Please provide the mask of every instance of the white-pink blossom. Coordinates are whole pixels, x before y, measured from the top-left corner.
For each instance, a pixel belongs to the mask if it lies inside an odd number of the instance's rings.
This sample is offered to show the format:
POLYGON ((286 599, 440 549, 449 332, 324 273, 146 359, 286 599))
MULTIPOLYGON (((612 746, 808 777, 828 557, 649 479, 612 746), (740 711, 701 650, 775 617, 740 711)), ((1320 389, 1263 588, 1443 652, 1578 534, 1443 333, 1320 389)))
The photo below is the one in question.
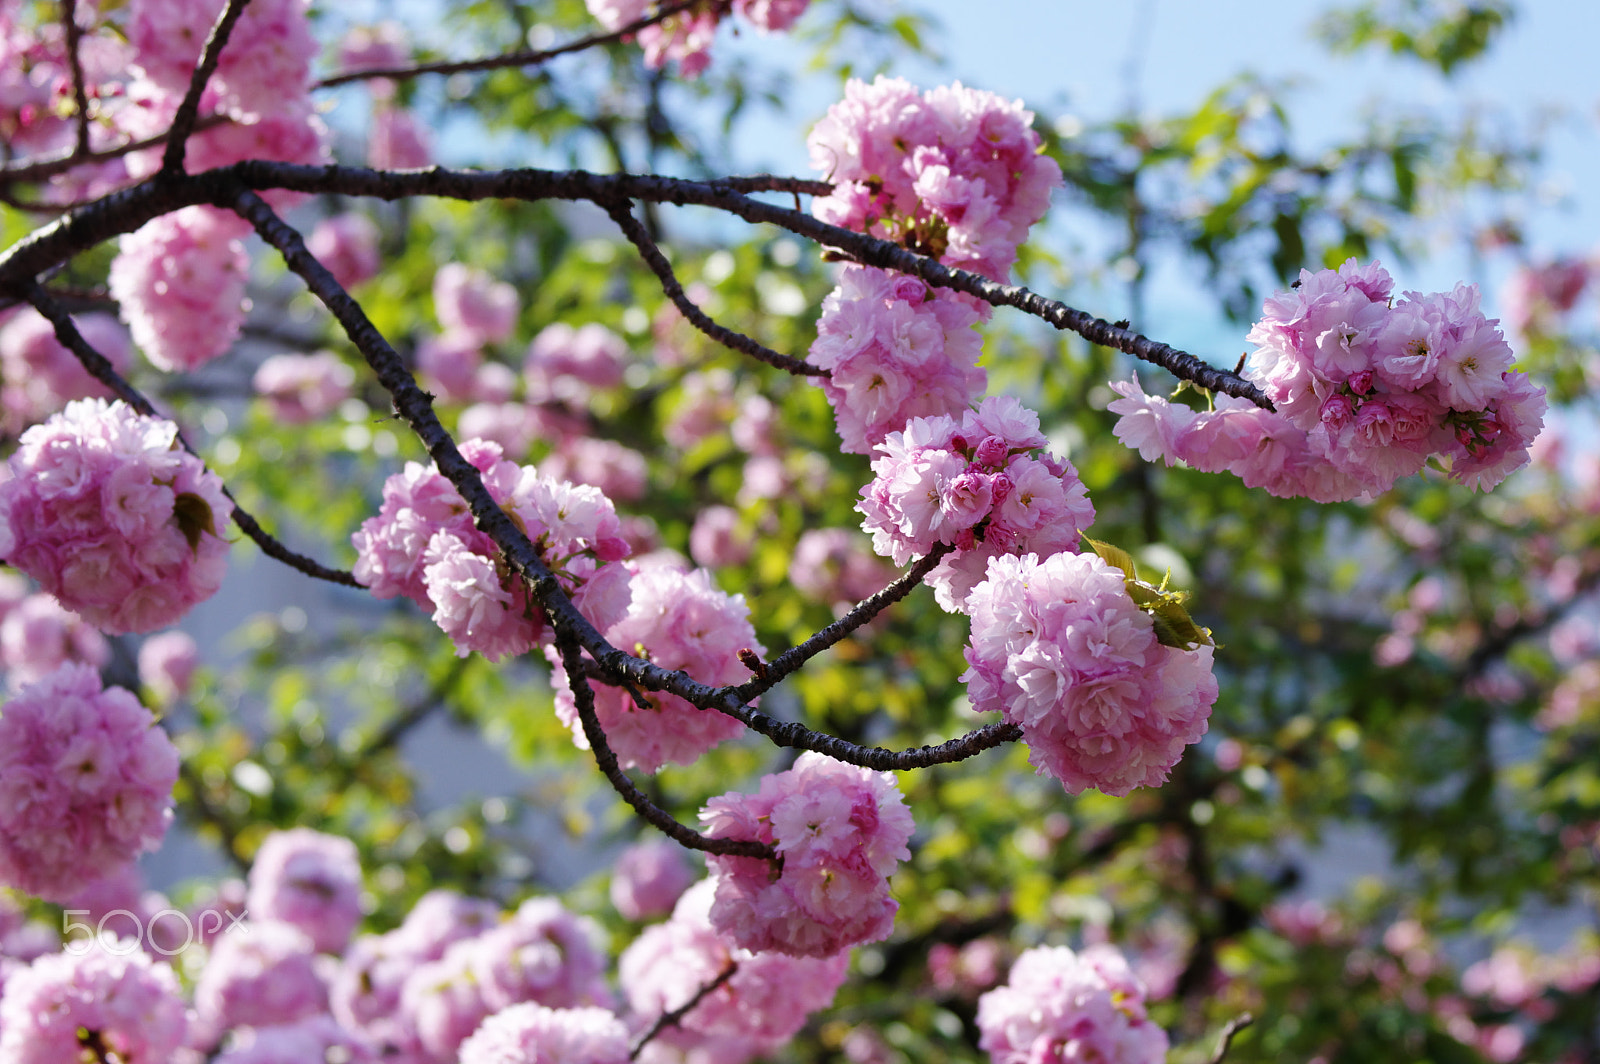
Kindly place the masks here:
POLYGON ((509 338, 515 326, 519 303, 515 288, 507 283, 495 280, 486 271, 453 262, 443 265, 435 274, 432 288, 437 319, 447 332, 470 337, 481 345, 499 343, 509 338))

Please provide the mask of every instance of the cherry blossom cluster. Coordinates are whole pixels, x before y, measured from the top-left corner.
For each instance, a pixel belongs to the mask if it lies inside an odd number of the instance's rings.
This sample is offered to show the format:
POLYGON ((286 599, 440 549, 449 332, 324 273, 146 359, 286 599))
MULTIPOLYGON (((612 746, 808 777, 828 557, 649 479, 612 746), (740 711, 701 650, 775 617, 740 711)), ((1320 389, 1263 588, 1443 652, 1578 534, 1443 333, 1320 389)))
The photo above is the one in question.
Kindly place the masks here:
POLYGON ((889 433, 872 464, 874 479, 864 488, 856 509, 864 515, 863 529, 872 535, 874 549, 900 566, 944 543, 957 549, 929 574, 928 581, 944 610, 958 612, 971 589, 983 578, 990 558, 1027 551, 1043 556, 1077 549, 1080 531, 1094 522, 1094 509, 1072 463, 1036 451, 1045 445, 1036 414, 1009 397, 990 397, 958 420, 944 415, 912 419, 902 431, 889 433))
POLYGON ((1052 190, 1063 183, 1058 163, 1040 152, 1041 138, 1030 128, 1033 116, 1021 103, 955 83, 923 92, 902 79, 879 76, 871 85, 852 78, 843 97, 812 130, 807 141, 812 165, 836 185, 832 194, 813 200, 813 213, 823 221, 898 242, 952 266, 972 270, 998 281, 1006 280, 1029 227, 1045 215, 1052 190))
POLYGON ((114 1059, 131 1064, 155 1064, 176 1059, 186 1040, 188 1024, 178 982, 171 968, 113 940, 96 939, 79 952, 45 954, 7 977, 0 1007, 0 1059, 10 1064, 59 1064, 86 1059, 85 1053, 98 1045, 99 1053, 87 1059, 114 1059))
POLYGON ((1277 408, 1275 414, 1233 397, 1219 396, 1213 410, 1199 411, 1144 394, 1136 380, 1112 384, 1122 397, 1109 405, 1120 417, 1114 432, 1148 460, 1182 461, 1208 472, 1227 471, 1279 497, 1303 496, 1324 503, 1386 492, 1399 478, 1419 472, 1431 457, 1449 462, 1451 478, 1475 490, 1488 490, 1529 460, 1528 449, 1541 428, 1546 405, 1544 391, 1511 366, 1514 357, 1495 321, 1482 315, 1476 286, 1458 285, 1452 292, 1392 298, 1393 280, 1376 262, 1362 268, 1352 258, 1337 270, 1302 271, 1298 287, 1265 300, 1264 315, 1247 337, 1258 346, 1244 375, 1257 382, 1277 408))
POLYGON ((191 370, 225 353, 237 338, 244 322, 249 264, 235 219, 209 207, 191 207, 155 219, 119 240, 119 252, 112 264, 107 284, 137 345, 153 366, 168 371, 191 370))
POLYGON ((396 931, 357 939, 333 977, 331 1011, 345 1028, 361 1034, 385 1059, 400 1058, 431 1064, 450 1064, 465 1050, 462 1043, 491 1016, 526 1001, 557 1010, 611 1005, 599 928, 591 920, 573 915, 552 898, 530 897, 504 922, 492 903, 437 891, 423 900, 396 931))
POLYGON ((1040 1061, 1066 1061, 1102 1064, 1162 1064, 1170 1046, 1166 1032, 1147 1018, 1144 987, 1115 948, 1096 944, 1078 952, 1065 947, 1037 947, 1023 952, 1014 964, 1007 984, 983 994, 978 1003, 979 1047, 988 1053, 993 1064, 1035 1064, 1040 1061))
POLYGON ((43 678, 65 662, 78 662, 100 668, 110 660, 111 649, 103 635, 77 615, 62 607, 53 596, 43 593, 26 594, 28 582, 18 574, 10 573, 0 600, 0 665, 4 666, 9 687, 14 690, 43 678), (21 595, 13 600, 12 594, 19 591, 21 595))
MULTIPOLYGON (((639 569, 630 565, 632 596, 625 617, 602 631, 607 641, 664 668, 684 671, 701 683, 717 686, 736 683, 750 675, 737 656, 743 648, 765 653, 756 638, 743 595, 729 595, 716 587, 707 569, 686 572, 669 565, 654 565, 639 569)), ((595 691, 595 710, 607 740, 622 767, 653 773, 666 763, 691 764, 713 746, 743 733, 743 723, 718 711, 699 708, 676 695, 662 691, 633 692, 600 684, 595 691)), ((557 716, 569 727, 579 748, 588 748, 568 678, 558 662, 554 665, 557 716)))
MULTIPOLYGON (((74 354, 58 341, 50 322, 31 308, 25 308, 0 327, 0 423, 13 435, 59 411, 69 400, 90 397, 110 398, 110 392, 87 372, 74 354)), ((119 372, 125 374, 132 362, 132 347, 127 330, 110 315, 95 313, 74 318, 79 334, 119 372)))
POLYGON ((264 360, 253 375, 252 386, 257 395, 263 398, 278 421, 288 424, 302 424, 325 417, 350 396, 355 377, 354 369, 331 351, 319 351, 309 355, 289 353, 274 355, 264 360))
MULTIPOLYGON (((764 34, 788 30, 808 7, 811 0, 731 0, 703 0, 683 11, 637 32, 638 43, 644 48, 646 66, 658 70, 669 61, 676 60, 683 77, 695 78, 710 65, 710 51, 719 23, 729 11, 764 34)), ((615 31, 646 16, 653 6, 652 0, 585 0, 589 11, 608 31, 615 31)))
POLYGON ((169 421, 138 414, 123 403, 83 398, 21 436, 20 447, 9 460, 10 479, 0 485, 0 557, 35 579, 64 605, 103 630, 117 633, 150 631, 172 624, 218 589, 225 572, 228 544, 220 535, 234 509, 219 480, 199 459, 176 447, 176 426, 169 421))
POLYGON ((620 956, 619 978, 636 1023, 647 1026, 663 1014, 683 1007, 700 988, 712 984, 729 965, 735 966, 734 974, 690 1009, 677 1024, 663 1030, 642 1058, 647 1063, 670 1059, 669 1048, 690 1058, 737 1064, 772 1053, 788 1043, 812 1013, 830 1005, 849 972, 848 950, 822 957, 794 956, 772 951, 755 953, 731 946, 714 928, 710 914, 716 889, 716 882, 707 878, 682 895, 669 921, 645 929, 620 956))
POLYGON ((460 1047, 459 1064, 627 1064, 630 1058, 627 1030, 619 1018, 606 1009, 595 1007, 552 1009, 529 1001, 508 1007, 488 1018, 460 1047))
POLYGON ((100 878, 140 854, 158 847, 172 818, 172 791, 178 772, 178 751, 147 709, 125 688, 104 688, 94 667, 70 662, 15 694, 0 713, 0 883, 52 901, 65 901, 84 884, 100 878))
POLYGON ((360 918, 361 867, 356 846, 348 839, 302 828, 271 833, 260 847, 251 866, 246 907, 253 920, 281 921, 304 932, 316 952, 343 953, 360 918))
POLYGON ((834 411, 838 432, 846 453, 870 454, 890 433, 902 429, 910 418, 937 415, 958 415, 987 389, 987 375, 977 364, 983 343, 976 329, 979 315, 956 295, 946 290, 932 290, 917 278, 853 264, 842 269, 837 287, 824 299, 817 337, 810 350, 811 361, 831 374, 820 383, 834 411))
MULTIPOLYGON (((543 618, 523 582, 508 570, 492 540, 475 526, 469 508, 451 483, 433 467, 412 462, 385 482, 380 513, 364 522, 352 538, 358 556, 353 575, 379 599, 404 595, 432 613, 434 620, 454 642, 461 657, 476 650, 493 662, 529 651, 546 636, 543 618)), ((504 460, 500 446, 479 439, 463 442, 461 452, 481 472, 490 494, 526 531, 579 609, 601 630, 620 621, 628 609, 630 572, 618 562, 630 552, 611 502, 598 489, 542 478, 534 469, 504 460)))
POLYGON ((1092 787, 1121 797, 1137 786, 1160 786, 1186 746, 1203 736, 1218 687, 1212 672, 1212 648, 1182 649, 1158 641, 1151 616, 1137 606, 1127 591, 1123 572, 1091 554, 1058 553, 1042 560, 1032 554, 994 558, 986 576, 965 601, 972 627, 966 654, 968 698, 977 711, 997 711, 1021 728, 1036 769, 1058 778, 1071 794, 1092 787))
POLYGON ((889 935, 898 905, 889 895, 888 877, 909 854, 907 845, 915 825, 891 774, 863 769, 808 751, 787 772, 764 775, 757 794, 730 793, 711 800, 699 813, 709 838, 755 840, 774 846, 782 860, 781 870, 761 858, 714 855, 708 858, 716 885, 710 917, 717 932, 739 947, 753 952, 774 951, 795 956, 825 957, 858 944, 882 940, 889 935))

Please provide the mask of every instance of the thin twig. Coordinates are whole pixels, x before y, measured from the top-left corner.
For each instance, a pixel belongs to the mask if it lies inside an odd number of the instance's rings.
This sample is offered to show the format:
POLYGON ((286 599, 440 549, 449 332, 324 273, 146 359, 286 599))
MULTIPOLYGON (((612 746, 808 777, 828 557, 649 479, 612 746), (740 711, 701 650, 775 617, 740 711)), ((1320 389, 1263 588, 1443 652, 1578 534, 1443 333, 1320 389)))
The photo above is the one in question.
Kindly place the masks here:
POLYGON ((728 982, 738 970, 738 963, 730 957, 713 980, 701 986, 691 998, 682 1005, 661 1015, 630 1049, 629 1060, 635 1060, 647 1045, 665 1028, 676 1025, 706 997, 728 982))
POLYGON ((902 576, 853 608, 845 615, 765 665, 765 672, 736 688, 735 692, 742 702, 750 702, 797 670, 813 657, 834 645, 872 620, 890 605, 906 597, 954 548, 946 544, 938 544, 902 576))
POLYGON ((160 174, 169 176, 183 173, 187 139, 194 130, 204 89, 215 70, 234 26, 249 0, 230 0, 208 35, 201 58, 191 78, 187 91, 176 112, 169 128, 160 174))
MULTIPOLYGON (((27 294, 28 301, 53 325, 57 339, 75 355, 84 369, 140 414, 151 417, 161 417, 147 398, 118 374, 114 366, 88 342, 77 329, 66 309, 54 301, 42 287, 35 285, 27 294)), ((263 529, 253 516, 239 505, 230 490, 224 487, 223 492, 233 503, 233 522, 267 555, 315 578, 350 587, 361 587, 350 572, 329 568, 291 550, 263 529)), ((200 457, 180 431, 177 438, 188 453, 200 457)))
POLYGON ((740 177, 725 177, 713 179, 707 183, 741 193, 766 192, 780 192, 818 196, 828 196, 834 189, 834 184, 826 181, 765 174, 740 177))
POLYGON ((581 670, 581 649, 575 641, 557 634, 556 645, 568 674, 569 683, 584 734, 599 768, 613 787, 641 817, 681 844, 691 848, 714 854, 776 860, 778 855, 773 847, 755 840, 710 839, 687 827, 651 801, 621 769, 615 754, 610 748, 595 709, 593 690, 581 670))
POLYGON ((61 15, 65 36, 65 47, 69 63, 75 103, 75 142, 73 150, 74 157, 80 158, 89 151, 89 127, 88 102, 80 51, 82 30, 76 20, 75 12, 76 0, 61 0, 61 15))
POLYGON ((342 72, 313 83, 312 89, 333 87, 351 82, 379 78, 399 80, 427 74, 453 74, 538 65, 558 56, 624 40, 642 29, 661 22, 693 6, 702 0, 675 0, 661 6, 655 14, 640 18, 614 31, 581 38, 555 48, 533 51, 521 51, 473 60, 446 61, 390 67, 382 67, 342 72))
POLYGON ((1245 1012, 1230 1020, 1224 1027, 1219 1036, 1217 1046, 1210 1060, 1210 1064, 1221 1064, 1225 1057, 1236 1034, 1253 1023, 1255 1019, 1251 1013, 1245 1012))
POLYGON ((664 292, 688 321, 716 342, 795 375, 831 377, 830 371, 769 348, 750 337, 719 324, 690 300, 666 258, 645 227, 632 213, 631 204, 625 200, 603 205, 607 211, 658 278, 664 292))
MULTIPOLYGON (((134 152, 166 144, 169 132, 163 131, 140 139, 132 140, 107 148, 81 153, 71 149, 28 162, 0 168, 0 186, 15 183, 27 183, 42 180, 82 165, 112 160, 134 152)), ((226 115, 210 114, 197 119, 193 131, 203 131, 232 121, 226 115)))

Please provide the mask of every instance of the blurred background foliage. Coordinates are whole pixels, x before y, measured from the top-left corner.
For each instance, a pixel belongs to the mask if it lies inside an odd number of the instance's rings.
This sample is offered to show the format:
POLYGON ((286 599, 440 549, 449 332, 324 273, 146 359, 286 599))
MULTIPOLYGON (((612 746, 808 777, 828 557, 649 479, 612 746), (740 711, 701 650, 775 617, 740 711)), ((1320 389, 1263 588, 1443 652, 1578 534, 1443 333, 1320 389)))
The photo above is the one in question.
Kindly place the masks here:
MULTIPOLYGON (((1534 466, 1488 497, 1430 475, 1378 499, 1332 507, 1245 490, 1236 480, 1144 464, 1111 436, 1107 381, 1136 372, 1126 358, 1002 310, 983 328, 991 386, 1039 409, 1056 449, 1077 464, 1099 513, 1093 531, 1193 592, 1223 682, 1206 741, 1189 751, 1168 784, 1122 798, 1068 796, 1014 748, 900 778, 918 825, 913 857, 893 880, 902 908, 893 939, 856 952, 856 976, 788 1051, 787 1059, 914 1062, 976 1060, 975 998, 1029 945, 1111 941, 1125 949, 1151 988, 1178 1062, 1210 1060, 1218 1031, 1247 1010, 1255 1017, 1226 1059, 1244 1061, 1600 1060, 1600 950, 1595 939, 1596 835, 1600 833, 1600 670, 1592 590, 1600 579, 1600 482, 1588 414, 1595 365, 1592 317, 1545 305, 1519 324, 1522 361, 1566 411, 1534 466)), ((430 620, 405 602, 321 591, 307 611, 257 614, 172 720, 186 759, 178 798, 187 825, 245 868, 271 826, 305 825, 350 836, 362 846, 376 930, 393 926, 422 892, 440 884, 499 899, 561 891, 569 904, 600 919, 620 950, 636 931, 604 899, 608 860, 641 831, 556 719, 540 662, 458 661, 430 620), (427 766, 447 756, 510 762, 446 801, 427 800, 427 766), (430 749, 439 728, 482 739, 461 755, 430 749)), ((1204 352, 1221 365, 1240 352, 1262 296, 1303 269, 1381 257, 1402 276, 1441 233, 1473 253, 1525 259, 1510 210, 1496 214, 1538 178, 1538 130, 1510 140, 1482 114, 1390 110, 1334 148, 1301 149, 1281 84, 1244 76, 1219 87, 1186 114, 1035 120, 1068 186, 1057 195, 1054 223, 1025 249, 1026 283, 1099 314, 1095 301, 1119 286, 1136 327, 1153 297, 1152 264, 1178 260, 1238 330, 1240 350, 1204 352), (1110 255, 1057 239, 1073 225, 1117 234, 1110 255)), ((407 355, 436 330, 430 295, 435 268, 463 260, 515 284, 523 306, 513 341, 488 354, 516 371, 524 344, 547 325, 600 323, 627 338, 633 361, 625 383, 566 413, 647 459, 645 486, 636 498, 618 501, 643 538, 686 554, 695 516, 725 505, 754 543, 747 561, 716 572, 723 589, 745 594, 762 644, 771 654, 833 618, 830 604, 807 600, 788 581, 802 533, 817 528, 854 528, 867 459, 840 453, 821 390, 714 346, 667 306, 655 278, 602 216, 566 204, 334 203, 302 208, 300 223, 348 209, 370 212, 384 233, 384 267, 354 292, 383 332, 407 355), (750 454, 728 423, 763 398, 776 458, 750 454)), ((747 108, 782 111, 800 70, 869 77, 911 52, 935 62, 938 26, 899 6, 817 0, 788 47, 792 68, 717 58, 697 81, 645 69, 636 48, 615 44, 578 59, 531 69, 416 80, 401 95, 436 133, 442 162, 486 167, 531 161, 699 176, 743 172, 736 129, 747 108)), ((368 380, 334 418, 286 426, 247 399, 251 364, 266 353, 330 347, 361 367, 322 313, 265 256, 256 271, 253 341, 198 379, 134 381, 164 396, 242 503, 321 557, 349 566, 351 532, 379 508, 381 483, 423 452, 389 416, 381 390, 368 380)), ((892 748, 941 741, 982 723, 965 707, 962 619, 941 613, 926 590, 806 668, 762 705, 809 726, 892 748)), ((811 246, 702 212, 662 208, 647 213, 694 299, 719 320, 767 344, 802 356, 831 271, 811 246)), ((1418 0, 1335 8, 1317 25, 1330 49, 1381 49, 1447 76, 1494 47, 1511 5, 1418 0)), ((581 0, 452 4, 437 25, 412 27, 420 59, 498 52, 572 38, 593 28, 581 0)), ((792 758, 752 736, 646 782, 682 820, 707 799, 782 769, 792 758)), ((359 161, 361 88, 340 90, 342 152, 359 161)), ((105 261, 91 256, 73 267, 86 289, 103 281, 105 261)), ((554 441, 541 439, 519 460, 546 459, 554 441)), ((788 114, 797 139, 817 114, 788 114)))

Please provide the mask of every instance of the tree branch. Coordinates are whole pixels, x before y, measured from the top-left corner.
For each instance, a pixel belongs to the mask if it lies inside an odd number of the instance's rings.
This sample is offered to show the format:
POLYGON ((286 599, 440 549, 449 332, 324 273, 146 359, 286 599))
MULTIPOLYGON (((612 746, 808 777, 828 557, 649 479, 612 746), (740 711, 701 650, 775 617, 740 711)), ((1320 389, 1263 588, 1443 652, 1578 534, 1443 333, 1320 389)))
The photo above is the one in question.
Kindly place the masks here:
MULTIPOLYGON (((145 397, 118 374, 110 362, 89 344, 76 327, 67 311, 47 294, 43 288, 35 284, 25 297, 53 325, 57 339, 75 355, 88 373, 107 386, 117 396, 141 414, 152 417, 162 417, 145 397)), ((359 587, 351 572, 326 567, 312 559, 291 550, 263 529, 253 516, 240 506, 230 490, 224 485, 224 493, 234 503, 233 522, 267 555, 315 578, 346 586, 359 587)), ((180 431, 177 438, 188 453, 200 457, 180 431)))
POLYGON ((946 544, 938 544, 902 576, 852 609, 845 615, 765 665, 764 671, 754 679, 733 689, 740 701, 748 702, 775 686, 813 657, 837 643, 872 620, 890 605, 906 597, 954 548, 946 544))
MULTIPOLYGON (((817 751, 842 761, 878 770, 915 768, 965 759, 983 750, 1021 737, 1018 725, 993 724, 941 745, 900 751, 864 747, 787 722, 778 722, 743 703, 735 689, 709 687, 680 671, 668 670, 626 653, 608 643, 572 603, 530 540, 490 495, 477 469, 467 462, 433 411, 431 396, 420 389, 398 355, 331 273, 307 250, 299 233, 282 221, 255 192, 234 186, 217 190, 218 206, 229 206, 246 219, 334 315, 392 397, 397 412, 423 443, 441 474, 450 481, 470 507, 477 527, 495 542, 509 566, 525 579, 534 600, 540 603, 558 641, 571 640, 589 652, 599 669, 615 684, 668 691, 703 709, 715 709, 734 717, 779 745, 817 751)), ((575 658, 569 676, 577 684, 584 677, 575 658)))
POLYGON ((1229 1021, 1224 1027, 1219 1036, 1217 1046, 1210 1060, 1210 1064, 1222 1064, 1233 1039, 1238 1032, 1254 1023, 1254 1016, 1248 1012, 1244 1012, 1229 1021))
POLYGON ((701 986, 689 1000, 679 1007, 663 1013, 635 1043, 630 1049, 629 1060, 636 1060, 645 1047, 665 1028, 676 1025, 706 997, 728 982, 738 970, 738 963, 730 957, 713 980, 701 986))
POLYGON ((688 321, 716 342, 794 375, 831 377, 830 371, 793 357, 776 352, 750 337, 720 325, 690 300, 675 275, 672 267, 643 224, 632 214, 630 201, 620 200, 604 204, 604 208, 639 252, 645 262, 657 276, 664 292, 688 321))
POLYGON ((65 37, 65 48, 69 64, 74 95, 75 111, 75 141, 72 153, 73 158, 82 158, 89 150, 89 129, 88 102, 85 85, 85 78, 80 52, 82 30, 75 18, 76 0, 61 0, 61 16, 65 37))
POLYGON ((723 184, 659 176, 523 169, 491 172, 453 171, 436 167, 426 171, 376 171, 362 168, 248 161, 180 181, 170 177, 111 194, 26 237, 0 257, 0 291, 100 241, 135 229, 157 215, 199 202, 231 206, 239 181, 253 189, 279 188, 395 200, 424 195, 458 199, 585 200, 604 206, 621 198, 716 208, 753 222, 771 223, 843 253, 856 261, 916 276, 932 285, 964 292, 997 306, 1011 306, 1089 339, 1162 366, 1179 377, 1272 410, 1270 401, 1255 384, 1232 372, 1218 369, 1193 356, 1021 287, 999 284, 971 272, 951 268, 892 243, 824 223, 800 211, 755 200, 723 184))
POLYGON ((228 0, 227 5, 210 31, 200 60, 191 78, 188 89, 175 114, 168 132, 168 139, 164 150, 160 176, 181 175, 184 171, 184 160, 187 140, 195 128, 202 96, 206 85, 217 66, 228 39, 248 0, 228 0))
POLYGON ((582 671, 581 649, 575 641, 557 633, 556 646, 566 670, 583 731, 599 768, 613 787, 641 817, 686 847, 720 855, 751 857, 773 861, 779 860, 777 851, 769 845, 755 840, 710 839, 687 827, 651 801, 621 769, 615 754, 610 748, 595 709, 593 690, 582 671))

